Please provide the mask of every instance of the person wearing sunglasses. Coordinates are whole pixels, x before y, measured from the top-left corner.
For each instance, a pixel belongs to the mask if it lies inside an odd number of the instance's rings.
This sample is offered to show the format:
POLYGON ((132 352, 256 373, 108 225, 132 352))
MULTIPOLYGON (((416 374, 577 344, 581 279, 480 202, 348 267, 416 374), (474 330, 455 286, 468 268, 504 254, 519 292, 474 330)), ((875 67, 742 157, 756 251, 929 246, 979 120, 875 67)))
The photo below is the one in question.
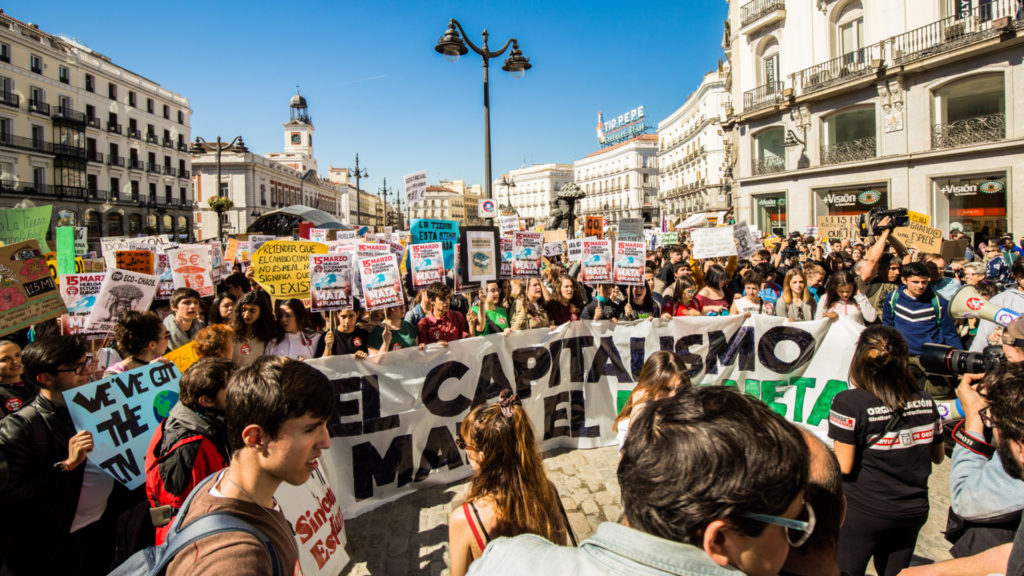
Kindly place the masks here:
POLYGON ((815 529, 814 510, 803 498, 810 465, 808 448, 798 429, 762 402, 720 385, 679 390, 674 396, 652 400, 632 419, 617 471, 623 510, 623 522, 605 522, 577 548, 561 547, 531 534, 492 541, 470 567, 469 574, 540 576, 570 574, 621 576, 628 574, 702 576, 776 576, 792 547, 804 544, 815 529))
POLYGON ((839 567, 850 576, 863 576, 870 558, 874 557, 874 566, 878 576, 894 576, 911 562, 919 531, 927 521, 929 509, 928 480, 933 464, 940 464, 944 458, 942 423, 932 397, 920 389, 910 369, 908 345, 901 333, 890 326, 874 325, 861 332, 850 366, 849 379, 852 388, 836 394, 831 405, 828 434, 834 441, 834 450, 844 476, 844 491, 848 503, 839 543, 839 567))
POLYGON ((87 431, 77 432, 64 399, 64 392, 90 382, 93 362, 83 338, 70 336, 48 336, 31 343, 22 352, 23 376, 40 387, 39 395, 17 412, 0 420, 0 452, 7 458, 8 480, 0 485, 0 536, 8 553, 5 574, 99 574, 108 572, 114 549, 117 510, 107 510, 109 503, 118 502, 127 495, 127 490, 119 485, 97 465, 86 461, 86 456, 93 448, 93 436, 87 431))

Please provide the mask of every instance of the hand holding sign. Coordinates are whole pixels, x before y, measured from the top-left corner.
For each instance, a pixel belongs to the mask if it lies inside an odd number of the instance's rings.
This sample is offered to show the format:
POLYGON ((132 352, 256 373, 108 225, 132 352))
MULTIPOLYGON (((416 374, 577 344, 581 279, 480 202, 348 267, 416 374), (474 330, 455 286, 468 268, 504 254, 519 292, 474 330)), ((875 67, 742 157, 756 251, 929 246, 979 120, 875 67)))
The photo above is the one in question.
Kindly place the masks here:
POLYGON ((94 447, 92 433, 87 430, 83 430, 71 437, 68 444, 68 457, 64 462, 67 470, 72 470, 85 462, 88 453, 92 451, 94 447))

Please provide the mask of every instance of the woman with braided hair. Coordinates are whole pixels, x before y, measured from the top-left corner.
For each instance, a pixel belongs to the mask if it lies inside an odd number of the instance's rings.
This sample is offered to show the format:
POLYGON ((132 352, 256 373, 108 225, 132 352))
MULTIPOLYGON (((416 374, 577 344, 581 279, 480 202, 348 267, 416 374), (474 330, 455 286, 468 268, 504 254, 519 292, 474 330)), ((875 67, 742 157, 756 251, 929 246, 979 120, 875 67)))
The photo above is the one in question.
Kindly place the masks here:
POLYGON ((847 500, 846 516, 841 529, 838 550, 839 569, 852 576, 864 576, 869 558, 874 557, 874 566, 878 576, 894 576, 909 565, 920 529, 927 521, 929 509, 928 482, 932 463, 941 463, 944 457, 942 423, 931 396, 920 389, 910 370, 907 343, 900 332, 889 326, 876 325, 867 328, 860 334, 850 367, 849 377, 850 389, 837 393, 831 404, 828 435, 834 440, 834 451, 843 474, 843 491, 847 500))
POLYGON ((567 528, 556 488, 546 477, 540 452, 529 420, 517 395, 506 389, 502 391, 498 403, 476 406, 461 424, 458 445, 463 449, 475 473, 470 483, 466 502, 452 512, 449 522, 449 552, 451 561, 450 572, 452 576, 463 576, 472 561, 480 556, 488 541, 498 537, 530 533, 560 544, 566 544, 567 528))

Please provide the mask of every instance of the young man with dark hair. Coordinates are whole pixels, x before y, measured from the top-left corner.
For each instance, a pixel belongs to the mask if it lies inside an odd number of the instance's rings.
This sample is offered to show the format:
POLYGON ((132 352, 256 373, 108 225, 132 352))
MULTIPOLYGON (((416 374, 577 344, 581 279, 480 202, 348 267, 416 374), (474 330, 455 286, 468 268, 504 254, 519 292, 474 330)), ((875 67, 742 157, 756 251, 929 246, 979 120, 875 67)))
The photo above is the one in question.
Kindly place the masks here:
POLYGON ((481 557, 471 564, 469 574, 542 576, 548 574, 726 576, 741 573, 751 576, 775 576, 784 563, 790 546, 801 546, 814 529, 813 513, 803 497, 809 469, 808 448, 798 429, 761 402, 720 385, 687 389, 667 398, 651 401, 631 425, 617 470, 624 511, 623 524, 601 523, 595 535, 576 548, 561 547, 532 534, 489 541, 481 557))
POLYGON ((220 290, 234 297, 236 301, 251 290, 251 285, 249 280, 246 275, 240 272, 234 272, 222 280, 220 286, 220 290))
MULTIPOLYGON (((183 521, 183 527, 211 512, 227 512, 246 521, 263 533, 272 542, 283 574, 301 574, 297 545, 291 526, 274 501, 274 493, 283 481, 296 486, 305 483, 317 467, 320 454, 331 445, 326 424, 336 400, 327 376, 307 364, 283 357, 263 356, 233 375, 227 388, 226 398, 228 441, 231 452, 230 465, 210 482, 200 486, 183 521)), ((270 554, 254 535, 232 531, 201 538, 172 560, 166 572, 168 576, 215 574, 266 575, 273 573, 270 554)))
POLYGON ((26 380, 38 384, 40 394, 20 410, 0 420, 0 451, 6 457, 9 477, 0 487, 0 521, 7 553, 5 574, 104 574, 109 570, 115 543, 115 521, 120 509, 111 503, 113 494, 121 495, 128 493, 99 467, 85 459, 93 447, 93 437, 88 431, 76 432, 62 393, 87 383, 92 372, 92 358, 88 354, 84 338, 68 336, 50 336, 29 344, 22 353, 23 374, 26 380))
POLYGON ((675 266, 682 261, 682 251, 680 247, 674 245, 665 250, 667 258, 662 266, 655 275, 654 291, 661 294, 675 279, 675 266))
POLYGON ((170 306, 173 313, 164 319, 164 324, 169 333, 169 342, 171 350, 178 348, 192 341, 201 329, 205 328, 206 324, 198 318, 201 304, 200 294, 192 288, 177 288, 172 294, 170 300, 170 306))
POLYGON ((469 337, 469 328, 464 316, 460 313, 450 309, 451 290, 446 284, 438 282, 430 285, 427 290, 431 305, 429 313, 420 320, 417 326, 420 344, 429 344, 437 342, 449 342, 469 337))
POLYGON ((213 472, 227 467, 230 455, 227 443, 227 432, 225 416, 227 381, 237 367, 230 359, 216 358, 202 358, 187 369, 180 380, 180 392, 178 401, 154 433, 145 456, 146 482, 146 493, 152 508, 158 509, 163 524, 156 527, 156 545, 163 542, 174 516, 194 487, 213 472))

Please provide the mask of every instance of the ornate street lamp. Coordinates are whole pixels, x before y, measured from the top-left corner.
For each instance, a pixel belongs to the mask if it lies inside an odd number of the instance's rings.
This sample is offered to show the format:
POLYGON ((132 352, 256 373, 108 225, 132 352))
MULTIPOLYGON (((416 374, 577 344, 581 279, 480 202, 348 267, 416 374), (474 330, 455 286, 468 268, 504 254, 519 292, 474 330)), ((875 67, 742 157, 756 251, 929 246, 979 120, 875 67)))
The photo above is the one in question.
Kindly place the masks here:
POLYGON ((191 147, 192 156, 198 156, 213 149, 216 153, 216 181, 217 185, 216 196, 209 198, 209 206, 218 214, 218 238, 223 238, 222 227, 223 213, 233 207, 233 202, 229 197, 225 200, 214 200, 223 196, 221 192, 221 154, 225 149, 239 154, 243 154, 249 151, 245 145, 241 135, 235 137, 229 142, 223 142, 221 136, 217 137, 215 142, 209 142, 197 135, 191 147))

